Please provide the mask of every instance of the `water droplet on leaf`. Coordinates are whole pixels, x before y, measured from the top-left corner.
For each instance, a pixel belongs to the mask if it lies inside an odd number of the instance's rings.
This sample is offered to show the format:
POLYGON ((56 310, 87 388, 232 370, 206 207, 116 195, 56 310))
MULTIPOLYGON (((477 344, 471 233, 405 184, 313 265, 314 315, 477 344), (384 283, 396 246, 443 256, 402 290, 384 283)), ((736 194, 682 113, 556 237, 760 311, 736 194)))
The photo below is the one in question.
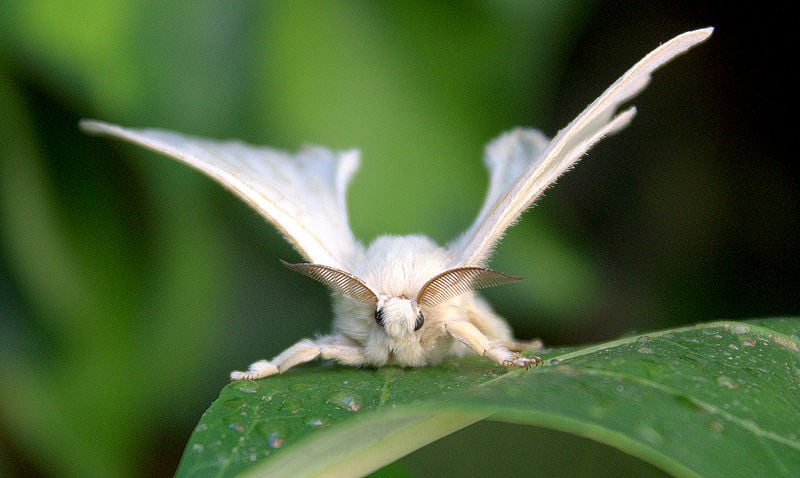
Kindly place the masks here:
POLYGON ((750 331, 749 327, 743 324, 735 324, 731 329, 731 333, 738 335, 746 334, 750 331))
POLYGON ((330 397, 326 402, 351 412, 359 411, 362 407, 361 398, 355 394, 346 392, 338 392, 330 397))
POLYGON ((238 415, 228 415, 224 416, 222 420, 228 429, 233 430, 240 433, 244 431, 245 427, 242 421, 242 416, 238 415))
POLYGON ((308 426, 315 429, 324 428, 330 424, 330 420, 327 418, 313 417, 306 420, 305 423, 308 426))
POLYGON ((291 414, 296 414, 300 412, 302 408, 302 404, 299 400, 293 399, 285 399, 280 408, 281 411, 287 412, 291 414))
POLYGON ((271 448, 276 449, 282 447, 286 438, 277 431, 272 433, 268 437, 268 444, 271 448))
POLYGON ((747 334, 737 334, 737 340, 742 346, 747 347, 756 347, 757 343, 756 339, 752 336, 747 334))
POLYGON ((234 383, 233 388, 244 393, 253 393, 257 392, 259 388, 258 383, 252 380, 242 380, 234 383))
POLYGON ((259 423, 255 428, 257 432, 267 440, 267 445, 271 448, 276 449, 283 446, 288 428, 287 424, 280 420, 270 420, 270 421, 259 423))
POLYGON ((732 378, 724 375, 723 375, 716 377, 716 381, 719 385, 724 387, 728 389, 734 389, 738 387, 738 386, 732 378))
POLYGON ((644 439, 652 445, 659 446, 663 444, 664 439, 660 433, 652 427, 648 425, 644 424, 640 424, 637 428, 637 433, 644 439))
POLYGON ((238 398, 234 398, 226 400, 224 402, 225 407, 231 409, 238 409, 246 407, 247 403, 245 400, 238 398))

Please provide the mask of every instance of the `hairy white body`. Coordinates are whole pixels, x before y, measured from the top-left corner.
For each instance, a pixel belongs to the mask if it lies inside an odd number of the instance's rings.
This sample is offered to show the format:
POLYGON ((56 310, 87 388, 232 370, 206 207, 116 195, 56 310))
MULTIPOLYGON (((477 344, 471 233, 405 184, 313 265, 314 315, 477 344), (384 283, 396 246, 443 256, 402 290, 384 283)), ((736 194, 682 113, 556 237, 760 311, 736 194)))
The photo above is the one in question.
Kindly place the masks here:
POLYGON ((490 176, 489 188, 481 210, 471 228, 444 248, 423 236, 381 236, 366 248, 356 240, 349 227, 345 198, 346 189, 360 162, 357 151, 334 152, 318 147, 304 149, 295 155, 269 148, 252 146, 236 141, 220 142, 158 130, 136 130, 94 121, 81 122, 86 131, 119 137, 171 156, 209 175, 245 200, 283 233, 308 263, 286 264, 289 268, 325 284, 333 290, 333 329, 330 335, 301 340, 271 360, 256 361, 244 372, 232 372, 232 380, 264 378, 317 358, 330 359, 352 366, 423 366, 437 364, 446 356, 477 353, 503 365, 529 368, 542 360, 517 353, 531 345, 514 340, 509 326, 473 291, 520 280, 485 268, 493 247, 537 197, 599 140, 628 126, 636 109, 616 110, 646 87, 654 70, 712 35, 711 27, 681 34, 651 52, 631 68, 551 140, 534 129, 514 129, 488 144, 484 160, 490 176))
POLYGON ((472 292, 459 295, 435 307, 423 309, 425 325, 413 332, 409 317, 414 317, 412 304, 409 299, 416 297, 428 279, 447 269, 450 261, 448 251, 424 236, 381 236, 374 241, 364 255, 352 264, 354 274, 376 290, 382 291, 386 298, 384 308, 393 306, 397 309, 388 313, 383 327, 375 327, 374 307, 334 292, 333 301, 334 318, 333 329, 336 334, 363 348, 364 364, 378 366, 388 364, 404 366, 421 366, 439 363, 446 355, 463 355, 472 350, 488 353, 499 362, 512 361, 519 358, 502 347, 513 343, 512 331, 505 321, 495 314, 484 300, 472 292), (478 345, 472 337, 477 336, 476 330, 489 339, 478 345), (398 318, 391 322, 389 318, 398 318))

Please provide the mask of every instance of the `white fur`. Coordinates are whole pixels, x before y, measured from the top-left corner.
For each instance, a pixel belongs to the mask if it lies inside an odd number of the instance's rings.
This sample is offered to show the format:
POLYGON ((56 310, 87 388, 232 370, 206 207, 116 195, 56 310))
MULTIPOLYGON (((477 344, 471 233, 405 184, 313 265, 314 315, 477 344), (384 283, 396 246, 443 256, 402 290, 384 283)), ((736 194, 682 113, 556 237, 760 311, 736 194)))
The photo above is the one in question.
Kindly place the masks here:
MULTIPOLYGON (((305 149, 295 155, 236 142, 219 142, 157 130, 134 130, 95 121, 83 121, 81 127, 90 132, 119 137, 168 155, 206 173, 249 203, 284 234, 317 273, 323 265, 325 274, 309 276, 334 286, 332 335, 302 340, 269 361, 257 361, 244 372, 232 372, 232 380, 261 378, 285 371, 293 366, 319 358, 330 359, 352 366, 393 364, 403 366, 424 366, 438 363, 446 356, 474 352, 506 366, 528 367, 542 362, 537 357, 523 357, 515 352, 532 345, 515 341, 506 322, 473 292, 460 293, 469 286, 503 283, 493 271, 475 270, 487 263, 493 247, 537 197, 599 140, 626 127, 636 113, 634 107, 617 114, 617 109, 648 85, 652 71, 711 36, 711 27, 682 34, 657 48, 630 69, 551 141, 536 130, 516 129, 501 136, 487 146, 485 162, 490 174, 489 189, 480 213, 471 227, 445 249, 424 236, 381 236, 365 249, 349 229, 344 193, 359 163, 357 151, 335 153, 320 147, 305 149), (417 302, 419 293, 428 282, 450 293, 437 296, 445 303, 417 302), (474 274, 462 274, 464 267, 493 280, 473 283, 474 274), (421 312, 425 323, 416 330, 421 312), (460 287, 452 286, 451 281, 461 280, 460 287), (380 311, 381 326, 376 320, 376 311, 380 311), (343 288, 341 280, 354 287, 343 288)), ((294 269, 307 274, 310 269, 294 269)))

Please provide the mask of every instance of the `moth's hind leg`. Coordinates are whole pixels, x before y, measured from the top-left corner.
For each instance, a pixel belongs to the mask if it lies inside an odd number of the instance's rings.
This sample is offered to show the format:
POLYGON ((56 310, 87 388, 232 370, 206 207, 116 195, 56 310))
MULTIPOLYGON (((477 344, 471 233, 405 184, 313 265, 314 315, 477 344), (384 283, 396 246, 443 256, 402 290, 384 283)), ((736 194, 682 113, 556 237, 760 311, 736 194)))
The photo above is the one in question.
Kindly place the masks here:
POLYGON ((254 380, 267 377, 278 373, 282 373, 295 366, 318 358, 331 359, 346 365, 359 366, 367 363, 361 347, 353 344, 342 336, 323 336, 314 340, 304 339, 290 347, 270 361, 265 360, 257 361, 250 365, 247 371, 235 371, 230 374, 231 381, 246 380, 254 380))

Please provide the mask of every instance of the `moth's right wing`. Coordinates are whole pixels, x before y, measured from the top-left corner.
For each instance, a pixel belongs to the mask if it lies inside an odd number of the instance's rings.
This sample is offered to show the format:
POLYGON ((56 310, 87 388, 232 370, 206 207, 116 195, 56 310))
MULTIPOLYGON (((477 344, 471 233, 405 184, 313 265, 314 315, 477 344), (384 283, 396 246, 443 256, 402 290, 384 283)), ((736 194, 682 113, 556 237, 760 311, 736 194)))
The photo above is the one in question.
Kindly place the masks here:
POLYGON ((305 148, 295 155, 265 147, 252 146, 239 141, 216 141, 155 129, 130 129, 98 121, 84 120, 80 126, 87 132, 117 137, 167 155, 201 171, 235 193, 279 229, 286 238, 307 261, 344 269, 349 259, 361 249, 350 230, 346 208, 345 192, 349 182, 359 165, 358 151, 335 152, 319 147, 305 148))
POLYGON ((707 39, 712 33, 712 27, 681 34, 655 49, 631 68, 550 141, 535 130, 515 130, 500 137, 487 148, 486 163, 490 173, 490 188, 483 206, 476 220, 468 230, 448 247, 452 257, 451 267, 483 265, 488 259, 493 247, 506 231, 549 185, 579 160, 582 155, 599 140, 624 128, 631 120, 635 112, 633 106, 619 113, 619 107, 635 96, 647 86, 654 71, 672 59, 707 39))

